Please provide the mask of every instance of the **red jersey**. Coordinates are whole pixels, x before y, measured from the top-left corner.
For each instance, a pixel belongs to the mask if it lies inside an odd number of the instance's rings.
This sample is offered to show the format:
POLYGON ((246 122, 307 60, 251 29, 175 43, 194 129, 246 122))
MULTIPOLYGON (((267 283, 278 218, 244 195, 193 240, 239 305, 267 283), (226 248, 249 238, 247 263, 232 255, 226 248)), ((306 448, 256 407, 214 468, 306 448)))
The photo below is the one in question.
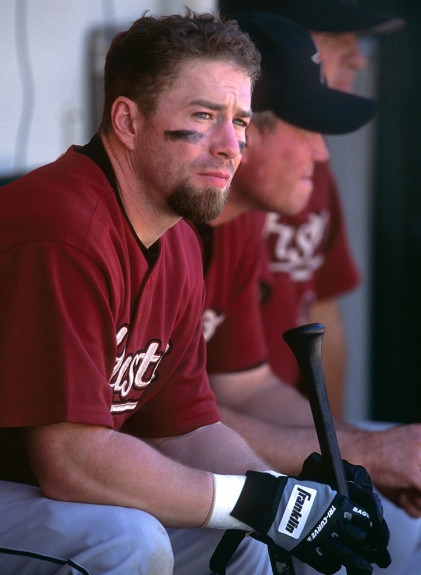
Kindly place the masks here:
POLYGON ((262 311, 267 343, 269 350, 269 361, 273 370, 283 381, 293 384, 297 382, 299 374, 295 358, 281 337, 284 330, 307 322, 307 313, 310 305, 315 301, 338 296, 355 287, 359 280, 359 275, 348 246, 338 192, 333 176, 327 163, 317 163, 314 176, 314 189, 307 207, 296 216, 286 217, 273 213, 267 214, 264 233, 269 253, 269 282, 271 286, 271 294, 262 307, 262 311))
POLYGON ((0 190, 0 203, 3 222, 0 233, 0 338, 2 342, 0 368, 0 437, 1 479, 19 480, 19 469, 25 469, 23 448, 13 428, 70 422, 107 426, 119 430, 124 425, 139 436, 163 436, 180 434, 219 420, 214 397, 209 387, 205 368, 206 356, 201 324, 204 290, 200 248, 191 228, 183 221, 173 226, 149 251, 140 243, 127 220, 114 186, 111 166, 97 136, 95 153, 101 157, 101 167, 81 150, 71 149, 55 162, 33 172, 0 190))
POLYGON ((255 212, 249 212, 229 222, 215 228, 208 227, 200 228, 205 266, 206 299, 203 323, 208 355, 207 367, 208 373, 217 373, 234 372, 256 367, 267 360, 267 353, 261 317, 259 294, 259 263, 261 238, 261 226, 255 218, 255 212))

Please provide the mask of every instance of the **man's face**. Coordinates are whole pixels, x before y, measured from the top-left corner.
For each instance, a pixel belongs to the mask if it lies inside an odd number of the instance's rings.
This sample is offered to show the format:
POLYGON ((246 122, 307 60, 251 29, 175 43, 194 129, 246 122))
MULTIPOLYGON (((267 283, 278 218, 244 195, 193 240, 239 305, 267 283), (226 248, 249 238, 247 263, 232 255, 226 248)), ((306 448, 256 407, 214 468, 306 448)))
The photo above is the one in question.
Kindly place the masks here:
POLYGON ((351 92, 354 87, 356 73, 366 66, 366 58, 360 48, 357 36, 354 32, 344 33, 311 32, 319 49, 320 55, 323 65, 323 70, 329 87, 346 92, 351 92))
POLYGON ((245 131, 250 119, 251 82, 248 76, 231 62, 200 59, 192 59, 182 65, 176 80, 160 96, 156 111, 150 119, 144 119, 144 126, 140 133, 135 160, 135 170, 142 190, 147 191, 149 198, 161 210, 200 222, 208 221, 215 218, 223 208, 233 175, 240 162, 245 142, 245 131))
POLYGON ((234 201, 241 201, 243 209, 259 209, 265 211, 274 211, 287 215, 292 215, 298 213, 306 206, 313 188, 312 176, 315 161, 328 161, 329 154, 321 135, 301 129, 283 121, 276 117, 273 128, 260 131, 252 121, 247 132, 247 144, 242 163, 239 168, 235 178, 235 187, 232 192, 234 201))

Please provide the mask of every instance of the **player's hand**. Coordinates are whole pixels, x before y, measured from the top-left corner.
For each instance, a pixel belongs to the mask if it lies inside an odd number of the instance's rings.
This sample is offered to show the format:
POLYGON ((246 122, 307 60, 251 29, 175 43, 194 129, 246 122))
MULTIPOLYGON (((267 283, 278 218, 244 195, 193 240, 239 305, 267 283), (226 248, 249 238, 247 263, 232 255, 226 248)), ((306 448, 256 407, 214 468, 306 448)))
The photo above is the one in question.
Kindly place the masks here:
POLYGON ((396 498, 396 504, 403 508, 412 518, 417 519, 421 518, 421 493, 414 489, 406 489, 398 491, 396 498))
POLYGON ((404 425, 395 425, 379 430, 371 430, 361 429, 351 432, 348 449, 341 448, 348 454, 349 461, 359 461, 368 471, 373 483, 380 492, 397 504, 402 506, 410 515, 419 516, 419 512, 409 501, 405 498, 401 498, 401 493, 421 493, 421 424, 408 424, 404 425))
POLYGON ((367 486, 356 489, 358 498, 364 501, 364 505, 340 495, 327 484, 298 478, 282 476, 276 477, 270 473, 248 472, 244 488, 231 515, 252 527, 258 533, 258 537, 269 545, 277 545, 322 573, 330 575, 339 570, 343 564, 354 575, 367 575, 372 573, 372 563, 378 563, 382 568, 390 564, 390 557, 386 549, 389 537, 387 529, 379 528, 378 509, 367 486), (373 512, 375 517, 373 522, 371 517, 373 512))
MULTIPOLYGON (((375 563, 382 567, 386 567, 390 562, 390 556, 386 549, 390 536, 388 527, 383 517, 383 510, 380 499, 374 492, 372 483, 369 475, 364 467, 352 464, 343 459, 343 464, 351 500, 357 503, 368 511, 372 525, 370 533, 370 545, 372 552, 370 562, 375 563)), ((310 480, 334 486, 334 481, 329 472, 328 467, 323 464, 322 456, 316 453, 312 453, 305 461, 298 479, 310 480)))

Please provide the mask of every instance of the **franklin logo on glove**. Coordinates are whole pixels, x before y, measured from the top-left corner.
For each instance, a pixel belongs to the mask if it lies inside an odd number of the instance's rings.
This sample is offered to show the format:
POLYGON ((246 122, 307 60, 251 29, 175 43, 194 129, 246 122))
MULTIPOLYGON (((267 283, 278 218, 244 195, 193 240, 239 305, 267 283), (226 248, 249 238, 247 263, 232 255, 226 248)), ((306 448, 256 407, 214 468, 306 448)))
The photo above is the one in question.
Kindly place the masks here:
POLYGON ((278 528, 279 532, 293 537, 297 539, 299 538, 304 528, 314 502, 317 492, 315 489, 298 485, 296 485, 293 490, 285 511, 278 528))

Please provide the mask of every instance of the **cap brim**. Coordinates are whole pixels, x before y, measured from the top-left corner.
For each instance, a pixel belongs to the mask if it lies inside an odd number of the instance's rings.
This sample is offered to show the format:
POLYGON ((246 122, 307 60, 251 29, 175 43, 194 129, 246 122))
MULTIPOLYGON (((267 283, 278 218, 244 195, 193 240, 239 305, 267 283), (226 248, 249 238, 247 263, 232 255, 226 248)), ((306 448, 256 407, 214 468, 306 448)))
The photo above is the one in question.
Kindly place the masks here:
POLYGON ((307 103, 302 103, 296 107, 278 109, 274 108, 273 110, 279 117, 285 121, 303 129, 310 131, 328 135, 336 135, 350 133, 360 128, 372 119, 375 115, 377 111, 377 105, 375 101, 358 96, 331 89, 328 89, 320 99, 307 103))
POLYGON ((314 4, 311 9, 303 8, 298 0, 297 4, 293 0, 285 3, 278 0, 219 0, 219 11, 228 18, 233 12, 247 10, 274 13, 293 20, 312 31, 337 32, 357 32, 361 34, 385 34, 395 32, 405 27, 405 20, 382 11, 367 8, 358 3, 332 2, 327 5, 319 4, 314 0, 314 4))
POLYGON ((375 25, 370 28, 363 28, 358 30, 359 34, 370 35, 379 35, 391 33, 396 32, 402 29, 407 25, 404 19, 398 18, 393 18, 382 23, 375 25))
POLYGON ((404 27, 406 22, 402 19, 393 17, 386 13, 363 8, 358 4, 343 4, 328 12, 315 12, 312 14, 307 14, 301 18, 297 17, 296 21, 311 30, 317 31, 336 32, 357 32, 361 34, 381 34, 394 32, 404 27))

